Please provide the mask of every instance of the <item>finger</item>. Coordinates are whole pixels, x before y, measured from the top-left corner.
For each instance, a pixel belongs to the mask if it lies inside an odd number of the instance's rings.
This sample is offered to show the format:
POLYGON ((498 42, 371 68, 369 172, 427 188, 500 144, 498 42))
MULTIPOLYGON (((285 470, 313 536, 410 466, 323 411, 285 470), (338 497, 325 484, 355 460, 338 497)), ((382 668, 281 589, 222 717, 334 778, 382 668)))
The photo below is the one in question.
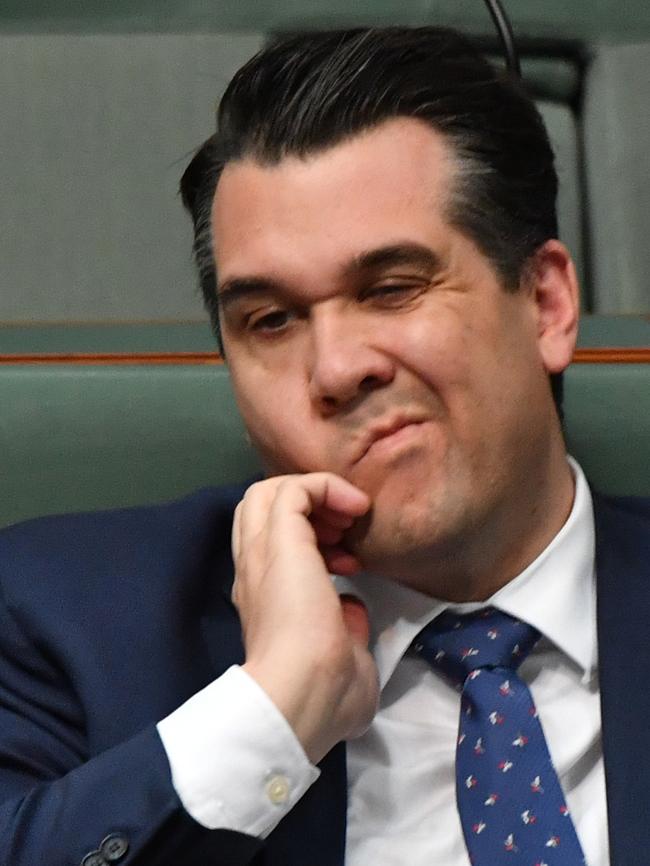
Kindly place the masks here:
POLYGON ((345 594, 340 596, 341 610, 344 621, 349 634, 355 642, 367 648, 370 636, 370 630, 369 619, 367 609, 361 600, 351 595, 345 594))
POLYGON ((321 547, 320 551, 325 563, 327 570, 332 574, 337 574, 343 576, 349 576, 355 574, 360 571, 362 567, 358 558, 340 546, 334 545, 334 546, 321 547))
POLYGON ((304 477, 310 479, 309 488, 313 510, 317 507, 324 512, 329 511, 341 516, 356 518, 366 513, 370 507, 370 499, 367 493, 341 477, 332 473, 314 473, 304 477))
POLYGON ((325 506, 315 507, 312 513, 312 520, 317 519, 332 526, 342 529, 348 529, 353 523, 355 519, 354 517, 334 510, 325 506))
POLYGON ((244 496, 235 509, 232 532, 232 547, 235 578, 231 595, 233 602, 240 612, 247 603, 247 598, 251 592, 255 592, 260 576, 264 573, 267 556, 267 536, 265 530, 269 510, 277 485, 277 479, 254 483, 246 490, 244 496))
POLYGON ((231 599, 236 608, 238 605, 238 594, 237 565, 241 549, 241 515, 242 505, 241 500, 236 507, 233 517, 233 521, 231 535, 231 546, 235 573, 231 593, 231 599))
POLYGON ((236 560, 241 549, 241 521, 242 501, 240 501, 235 508, 231 533, 231 547, 233 554, 233 558, 236 560))
POLYGON ((342 528, 349 528, 354 519, 367 512, 370 506, 368 495, 344 479, 331 473, 309 473, 304 475, 279 476, 252 484, 243 497, 239 520, 239 548, 260 533, 266 531, 270 514, 277 504, 279 512, 286 517, 296 513, 307 517, 315 513, 342 528))
POLYGON ((282 478, 278 477, 254 483, 246 490, 239 507, 239 538, 240 552, 246 552, 253 538, 257 537, 264 529, 270 508, 282 478))
POLYGON ((332 546, 340 543, 343 535, 343 529, 332 526, 317 519, 312 518, 310 521, 313 529, 316 535, 316 539, 319 546, 332 546))
MULTIPOLYGON (((360 490, 345 480, 331 473, 312 473, 299 476, 287 476, 278 484, 269 514, 269 528, 275 539, 282 539, 284 531, 293 538, 293 532, 300 531, 295 521, 296 516, 307 517, 324 508, 354 519, 366 513, 370 506, 370 500, 366 493, 360 490)), ((302 539, 312 538, 311 527, 306 531, 308 525, 305 521, 302 525, 302 539)))
MULTIPOLYGON (((287 575, 295 573, 296 559, 300 559, 304 574, 313 569, 326 573, 326 566, 316 533, 310 522, 310 515, 316 510, 325 509, 323 513, 335 512, 353 520, 370 508, 368 495, 333 473, 313 473, 303 475, 277 477, 252 485, 246 492, 238 517, 239 539, 239 557, 236 563, 237 573, 245 578, 246 593, 256 592, 256 586, 267 570, 267 562, 274 562, 282 568, 287 575)), ((357 562, 350 554, 337 552, 332 561, 341 574, 352 574, 360 568, 357 562)), ((338 548, 340 536, 325 532, 320 543, 325 548, 338 548)), ((238 590, 238 600, 244 602, 238 590)))

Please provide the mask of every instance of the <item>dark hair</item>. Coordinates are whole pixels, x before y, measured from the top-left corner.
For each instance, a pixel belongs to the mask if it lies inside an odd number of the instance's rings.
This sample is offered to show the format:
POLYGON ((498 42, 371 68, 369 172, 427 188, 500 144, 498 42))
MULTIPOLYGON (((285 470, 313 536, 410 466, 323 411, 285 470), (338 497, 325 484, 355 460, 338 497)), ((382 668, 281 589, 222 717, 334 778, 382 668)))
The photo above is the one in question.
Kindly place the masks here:
POLYGON ((432 27, 389 27, 316 32, 279 38, 260 51, 235 74, 219 105, 216 133, 201 146, 181 179, 181 195, 195 225, 194 250, 204 298, 216 335, 220 337, 210 219, 212 202, 221 171, 227 162, 250 156, 263 164, 275 164, 287 155, 303 156, 324 149, 392 118, 403 116, 422 119, 445 136, 455 153, 457 170, 446 211, 449 222, 469 236, 493 264, 507 291, 517 290, 525 263, 541 244, 557 235, 556 199, 557 183, 553 154, 542 119, 520 84, 488 63, 468 39, 451 29, 432 27))

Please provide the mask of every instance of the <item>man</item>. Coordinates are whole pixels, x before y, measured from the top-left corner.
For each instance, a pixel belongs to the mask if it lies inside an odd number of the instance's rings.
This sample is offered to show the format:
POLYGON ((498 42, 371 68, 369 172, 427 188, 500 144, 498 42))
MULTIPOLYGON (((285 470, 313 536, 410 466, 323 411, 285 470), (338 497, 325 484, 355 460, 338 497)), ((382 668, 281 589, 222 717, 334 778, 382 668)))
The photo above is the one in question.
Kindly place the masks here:
MULTIPOLYGON (((461 800, 477 779, 456 774, 459 695, 426 659, 433 621, 451 604, 460 625, 497 612, 535 635, 519 672, 501 678, 502 695, 526 695, 526 719, 508 749, 524 749, 539 715, 550 754, 543 775, 530 779, 533 795, 559 797, 552 818, 522 805, 517 821, 529 828, 566 823, 545 838, 544 863, 645 864, 650 831, 634 814, 645 785, 632 772, 644 754, 625 741, 644 734, 648 698, 638 694, 628 656, 643 673, 648 664, 640 626, 647 615, 648 503, 594 499, 578 466, 567 461, 554 394, 573 353, 577 323, 577 286, 570 255, 556 237, 552 153, 536 110, 515 84, 502 79, 457 34, 426 27, 295 36, 270 46, 236 75, 221 104, 217 134, 202 147, 183 178, 183 197, 194 218, 200 275, 246 426, 266 465, 266 478, 247 489, 209 490, 168 506, 40 521, 2 534, 0 851, 6 864, 284 864, 450 864, 525 862, 521 828, 500 835, 493 854, 476 853, 493 831, 483 819, 468 824, 461 800)), ((466 676, 463 712, 500 663, 466 676)), ((509 797, 507 785, 484 800, 486 810, 509 797)), ((473 712, 474 720, 498 728, 505 719, 473 712)), ((491 733, 471 744, 480 756, 491 733)))

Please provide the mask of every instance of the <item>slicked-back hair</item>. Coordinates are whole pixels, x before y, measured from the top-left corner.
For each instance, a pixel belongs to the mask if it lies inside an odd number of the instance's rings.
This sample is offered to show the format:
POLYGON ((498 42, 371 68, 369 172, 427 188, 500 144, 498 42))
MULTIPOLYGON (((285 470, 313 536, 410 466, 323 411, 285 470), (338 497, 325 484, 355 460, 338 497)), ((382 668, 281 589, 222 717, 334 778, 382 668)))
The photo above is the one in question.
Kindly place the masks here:
POLYGON ((557 181, 552 150, 539 112, 519 83, 492 66, 466 37, 452 30, 436 27, 388 27, 306 33, 275 39, 238 70, 223 96, 217 114, 217 130, 198 150, 181 179, 181 197, 194 222, 194 250, 204 300, 219 342, 220 332, 211 232, 211 207, 221 171, 227 163, 247 157, 270 166, 289 156, 306 157, 333 146, 393 118, 410 117, 422 120, 443 135, 455 156, 455 171, 445 213, 448 222, 474 241, 494 266, 506 292, 518 289, 525 264, 540 245, 557 235, 556 199, 557 181))

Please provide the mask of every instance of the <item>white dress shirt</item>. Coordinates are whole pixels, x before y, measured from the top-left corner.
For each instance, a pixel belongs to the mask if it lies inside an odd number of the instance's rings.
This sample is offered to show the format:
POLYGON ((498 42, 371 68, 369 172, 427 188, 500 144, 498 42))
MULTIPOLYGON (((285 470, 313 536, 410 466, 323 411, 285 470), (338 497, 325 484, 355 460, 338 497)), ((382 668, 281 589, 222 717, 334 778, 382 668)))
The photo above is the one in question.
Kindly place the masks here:
MULTIPOLYGON (((351 580, 335 578, 341 590, 357 593, 368 607, 372 629, 372 647, 382 688, 380 709, 366 735, 347 744, 349 801, 346 866, 400 866, 407 861, 411 866, 470 866, 455 801, 455 752, 459 711, 459 694, 421 659, 404 654, 418 632, 447 606, 464 613, 491 604, 533 625, 544 635, 518 671, 531 690, 555 765, 589 866, 609 866, 606 807, 597 668, 594 563, 594 523, 590 492, 579 465, 571 461, 577 485, 573 508, 565 525, 544 551, 524 571, 483 604, 450 605, 384 580, 362 575, 351 580)), ((261 688, 242 669, 235 666, 157 725, 170 761, 173 783, 187 811, 201 824, 267 836, 318 776, 286 721, 261 688)))

